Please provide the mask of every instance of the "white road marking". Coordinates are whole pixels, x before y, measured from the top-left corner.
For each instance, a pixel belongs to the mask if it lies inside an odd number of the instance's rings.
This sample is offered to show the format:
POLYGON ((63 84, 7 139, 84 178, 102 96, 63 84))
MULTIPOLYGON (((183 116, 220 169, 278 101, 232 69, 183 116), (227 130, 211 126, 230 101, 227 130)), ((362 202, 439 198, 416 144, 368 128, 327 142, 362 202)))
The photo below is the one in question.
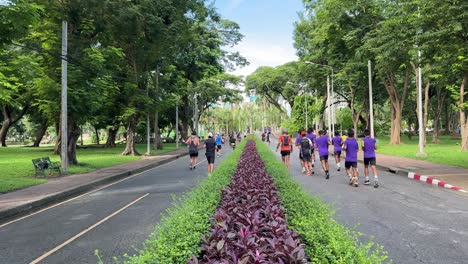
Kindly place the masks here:
POLYGON ((92 190, 83 194, 64 201, 50 206, 33 213, 24 216, 14 220, 5 223, 1 225, 0 224, 0 228, 12 224, 16 222, 30 217, 40 213, 56 207, 61 205, 72 201, 82 197, 89 194, 100 191, 101 190, 124 181, 131 179, 158 167, 159 167, 170 164, 179 160, 180 159, 176 159, 174 160, 156 167, 154 167, 136 174, 122 179, 117 181, 101 187, 97 189, 92 190))
POLYGON ((85 234, 101 224, 105 222, 114 216, 118 214, 134 204, 139 201, 145 197, 149 195, 149 193, 147 193, 142 196, 136 199, 130 203, 108 216, 104 218, 98 222, 87 228, 71 238, 61 244, 49 251, 32 261, 30 264, 34 264, 38 263, 67 245, 85 234))

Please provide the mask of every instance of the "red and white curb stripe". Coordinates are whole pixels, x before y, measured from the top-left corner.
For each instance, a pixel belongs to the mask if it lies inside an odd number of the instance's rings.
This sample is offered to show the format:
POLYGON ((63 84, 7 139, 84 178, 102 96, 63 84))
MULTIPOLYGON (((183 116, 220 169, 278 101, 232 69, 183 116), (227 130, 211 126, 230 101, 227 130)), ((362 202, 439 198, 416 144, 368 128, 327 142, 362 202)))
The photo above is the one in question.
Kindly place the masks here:
POLYGON ((426 176, 414 173, 415 172, 409 172, 408 174, 408 178, 421 181, 434 185, 445 188, 466 193, 468 193, 468 191, 462 190, 461 188, 451 185, 439 180, 426 176))

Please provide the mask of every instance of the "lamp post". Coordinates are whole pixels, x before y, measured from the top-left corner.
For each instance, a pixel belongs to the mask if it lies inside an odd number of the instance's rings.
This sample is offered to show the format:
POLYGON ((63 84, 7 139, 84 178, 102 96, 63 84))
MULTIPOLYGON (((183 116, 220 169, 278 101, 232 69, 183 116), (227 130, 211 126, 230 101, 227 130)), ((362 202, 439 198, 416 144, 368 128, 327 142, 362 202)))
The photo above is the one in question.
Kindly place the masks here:
POLYGON ((330 74, 327 74, 327 95, 328 115, 328 122, 329 130, 330 128, 333 136, 334 130, 334 129, 331 123, 331 99, 334 89, 334 70, 332 66, 315 63, 310 61, 305 61, 306 64, 311 64, 320 66, 330 68, 331 72, 331 88, 332 94, 330 94, 330 74))

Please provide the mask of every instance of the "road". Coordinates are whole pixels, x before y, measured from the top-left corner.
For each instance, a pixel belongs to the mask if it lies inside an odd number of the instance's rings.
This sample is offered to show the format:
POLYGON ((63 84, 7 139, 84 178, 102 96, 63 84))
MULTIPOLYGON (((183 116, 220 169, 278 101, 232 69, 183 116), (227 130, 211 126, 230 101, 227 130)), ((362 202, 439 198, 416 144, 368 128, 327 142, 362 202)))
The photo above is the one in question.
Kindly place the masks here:
MULTIPOLYGON (((330 156, 330 179, 326 180, 318 160, 316 164, 315 175, 309 176, 302 175, 297 150, 291 155, 291 175, 310 194, 319 197, 328 204, 336 211, 335 217, 340 223, 357 230, 364 234, 360 241, 367 241, 373 236, 375 242, 385 247, 394 263, 424 263, 445 264, 468 263, 468 198, 453 191, 410 180, 405 177, 383 171, 378 171, 380 187, 376 189, 362 184, 363 178, 360 178, 360 186, 356 188, 348 185, 348 179, 343 169, 340 173, 336 169, 334 158, 330 156)), ((270 147, 273 151, 277 142, 274 138, 270 147)), ((358 168, 361 176, 363 175, 363 165, 359 164, 358 168)), ((278 152, 277 157, 281 159, 278 152)))
MULTIPOLYGON (((196 186, 198 182, 204 179, 207 174, 207 164, 203 149, 199 156, 199 164, 193 172, 188 169, 188 158, 182 158, 147 171, 114 184, 98 191, 89 193, 76 199, 14 223, 0 227, 0 263, 14 264, 19 263, 97 263, 98 259, 95 255, 95 250, 99 250, 100 255, 104 263, 111 263, 114 256, 120 258, 126 253, 131 255, 136 252, 135 248, 142 248, 142 243, 148 238, 154 227, 160 220, 161 214, 172 205, 172 195, 180 195, 196 186), (93 228, 86 232, 89 227, 93 228)), ((228 149, 221 158, 216 158, 215 166, 232 151, 228 149)))
MULTIPOLYGON (((187 169, 187 158, 183 158, 131 177, 98 191, 93 192, 54 208, 0 228, 0 263, 30 263, 36 260, 40 263, 96 263, 95 249, 99 251, 104 263, 111 263, 114 256, 121 258, 126 252, 133 255, 152 231, 155 224, 159 222, 161 213, 172 204, 171 194, 178 195, 191 189, 206 176, 206 162, 203 158, 205 153, 200 152, 200 161, 204 160, 193 172, 187 169), (85 233, 79 234, 95 224, 94 228, 85 233), (99 223, 110 216, 109 220, 99 223), (124 210, 113 216, 120 209, 124 210)), ((409 180, 404 177, 379 170, 380 187, 376 190, 371 186, 361 185, 357 188, 349 186, 344 171, 337 172, 331 159, 331 179, 325 180, 324 173, 317 168, 314 176, 306 176, 301 173, 296 150, 292 156, 292 176, 310 194, 321 198, 336 211, 335 217, 340 223, 364 233, 360 241, 368 241, 371 236, 389 252, 389 257, 396 263, 468 263, 468 199, 452 191, 409 180)), ((223 160, 217 157, 216 164, 223 160)), ((362 174, 362 165, 358 165, 362 174)), ((271 147, 277 142, 273 140, 271 147)), ((225 151, 223 158, 228 155, 225 151)))

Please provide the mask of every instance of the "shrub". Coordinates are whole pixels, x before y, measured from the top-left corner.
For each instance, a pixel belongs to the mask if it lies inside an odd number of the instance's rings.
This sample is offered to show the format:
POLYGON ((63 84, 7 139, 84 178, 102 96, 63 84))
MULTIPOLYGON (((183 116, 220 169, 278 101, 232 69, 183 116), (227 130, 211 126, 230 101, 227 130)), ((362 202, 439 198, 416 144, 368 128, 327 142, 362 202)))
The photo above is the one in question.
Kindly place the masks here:
POLYGON ((144 249, 139 252, 139 255, 129 257, 126 263, 184 263, 194 255, 198 255, 200 252, 199 246, 201 243, 202 235, 208 233, 210 226, 210 219, 218 206, 221 198, 221 190, 231 182, 231 178, 237 166, 238 160, 245 145, 243 141, 230 156, 226 158, 214 172, 203 181, 192 191, 175 201, 173 208, 168 210, 149 238, 144 244, 144 249))
POLYGON ((286 218, 290 229, 298 232, 302 241, 305 245, 305 251, 311 263, 382 263, 387 257, 381 246, 374 246, 372 242, 361 244, 358 241, 358 233, 348 229, 336 222, 332 217, 333 214, 330 208, 317 198, 311 196, 302 190, 299 184, 292 179, 286 167, 282 165, 265 144, 257 144, 258 151, 264 162, 267 171, 275 180, 275 186, 279 191, 279 195, 282 201, 282 205, 285 209, 286 218))
POLYGON ((306 263, 303 246, 300 242, 298 234, 288 229, 273 180, 266 173, 263 163, 256 150, 254 141, 249 141, 246 146, 239 160, 239 164, 235 173, 231 184, 223 191, 221 204, 212 220, 213 227, 209 235, 204 239, 204 243, 201 247, 202 251, 199 262, 195 256, 190 263, 306 263))

